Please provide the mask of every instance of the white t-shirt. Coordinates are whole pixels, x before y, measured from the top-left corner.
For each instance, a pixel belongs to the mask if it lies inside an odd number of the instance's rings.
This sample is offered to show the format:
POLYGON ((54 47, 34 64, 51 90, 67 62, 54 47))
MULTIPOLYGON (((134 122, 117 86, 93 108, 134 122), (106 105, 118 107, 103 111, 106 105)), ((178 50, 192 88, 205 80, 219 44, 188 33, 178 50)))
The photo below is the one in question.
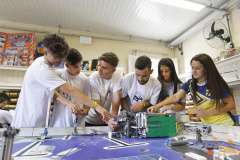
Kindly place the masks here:
MULTIPOLYGON (((68 107, 69 106, 65 106, 56 102, 55 102, 53 111, 52 116, 50 119, 49 127, 73 127, 73 122, 76 116, 73 114, 71 112, 68 107)), ((81 73, 80 74, 75 76, 69 75, 66 69, 59 69, 57 70, 56 71, 57 75, 68 83, 72 86, 78 89, 84 93, 84 94, 90 98, 90 86, 89 82, 88 77, 81 73)), ((60 94, 65 98, 75 103, 79 104, 80 107, 83 108, 83 104, 80 103, 73 99, 65 93, 64 93, 60 91, 60 94)), ((84 127, 85 125, 85 117, 78 117, 78 127, 84 127)))
MULTIPOLYGON (((171 83, 162 82, 165 84, 167 92, 168 92, 168 96, 166 97, 168 97, 174 94, 174 82, 169 82, 171 83)), ((168 110, 163 113, 176 113, 176 120, 178 123, 182 122, 181 114, 180 112, 176 112, 171 110, 168 110)), ((183 102, 185 103, 186 102, 186 98, 185 96, 178 102, 183 102)), ((182 84, 178 84, 180 85, 177 85, 177 91, 181 88, 182 84)), ((162 110, 162 109, 161 107, 158 111, 160 114, 162 110)), ((160 102, 161 101, 157 102, 160 103, 160 102)), ((174 104, 179 104, 177 103, 176 103, 174 104)))
MULTIPOLYGON (((120 69, 116 68, 116 70, 113 75, 111 79, 107 80, 102 78, 99 78, 99 76, 98 72, 96 72, 90 75, 89 79, 91 88, 91 98, 94 100, 100 100, 101 104, 101 106, 107 110, 108 111, 110 111, 111 107, 113 93, 118 91, 121 90, 121 81, 123 76, 123 72, 120 69)), ((94 109, 91 108, 89 112, 88 116, 86 116, 86 121, 87 123, 100 125, 101 124, 105 124, 102 120, 97 114, 94 109)))
POLYGON ((46 118, 49 98, 53 97, 55 89, 60 86, 67 82, 58 77, 54 70, 43 57, 38 57, 27 70, 25 75, 23 84, 19 98, 17 103, 12 125, 16 128, 37 127, 45 127, 46 122, 46 118))
MULTIPOLYGON (((156 105, 161 89, 162 85, 161 84, 155 77, 151 76, 150 76, 148 81, 147 83, 143 85, 139 84, 138 79, 137 81, 136 74, 134 73, 130 73, 126 75, 125 75, 122 81, 122 93, 121 97, 124 98, 128 96, 128 105, 127 103, 128 110, 130 110, 130 106, 135 103, 141 101, 149 101, 152 105, 156 105)), ((147 107, 143 108, 142 112, 146 112, 147 111, 147 107)))
POLYGON ((11 125, 13 117, 12 116, 8 111, 0 109, 0 124, 1 122, 4 128, 8 127, 7 123, 8 124, 11 125))

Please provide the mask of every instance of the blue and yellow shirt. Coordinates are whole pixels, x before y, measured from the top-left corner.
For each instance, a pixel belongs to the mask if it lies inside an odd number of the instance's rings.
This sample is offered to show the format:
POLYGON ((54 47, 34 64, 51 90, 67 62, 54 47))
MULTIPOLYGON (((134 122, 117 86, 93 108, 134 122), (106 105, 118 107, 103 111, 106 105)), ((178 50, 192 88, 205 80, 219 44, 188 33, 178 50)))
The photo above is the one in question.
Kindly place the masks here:
MULTIPOLYGON (((216 106, 211 100, 211 96, 206 84, 205 84, 201 86, 197 85, 196 93, 196 97, 198 102, 196 105, 197 105, 197 108, 201 108, 206 110, 211 109, 215 109, 216 107, 216 106)), ((234 122, 231 116, 232 116, 231 112, 226 112, 228 113, 224 113, 216 115, 211 115, 201 118, 202 123, 215 124, 230 125, 234 125, 234 122)), ((192 80, 191 79, 184 83, 183 85, 181 89, 182 89, 188 93, 190 93, 193 99, 192 82, 192 80)), ((223 93, 222 98, 225 98, 230 96, 230 93, 227 91, 223 93)))

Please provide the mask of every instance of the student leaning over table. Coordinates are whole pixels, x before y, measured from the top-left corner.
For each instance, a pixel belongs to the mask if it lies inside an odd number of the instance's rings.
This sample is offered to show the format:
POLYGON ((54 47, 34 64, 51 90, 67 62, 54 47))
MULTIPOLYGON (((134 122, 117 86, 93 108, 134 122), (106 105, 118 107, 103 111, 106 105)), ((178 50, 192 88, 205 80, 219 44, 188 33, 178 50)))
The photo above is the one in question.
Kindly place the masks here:
POLYGON ((46 116, 48 111, 48 103, 51 98, 55 95, 57 101, 63 104, 68 106, 72 113, 77 114, 81 112, 81 110, 78 105, 64 98, 57 92, 55 92, 55 89, 59 90, 67 94, 77 101, 85 105, 90 107, 94 107, 95 110, 102 115, 104 121, 108 121, 110 113, 90 99, 79 90, 73 87, 62 79, 58 77, 53 68, 53 65, 58 66, 60 65, 67 55, 67 52, 69 48, 64 38, 55 34, 45 36, 43 40, 44 50, 44 56, 36 59, 31 65, 26 72, 24 79, 23 85, 21 91, 17 104, 16 109, 13 120, 12 126, 17 128, 30 127, 45 127, 46 120, 46 116))
MULTIPOLYGON (((83 60, 81 53, 77 50, 73 48, 69 49, 69 53, 65 59, 64 65, 65 63, 66 68, 62 69, 59 69, 55 71, 60 78, 64 80, 72 86, 78 89, 83 92, 86 96, 91 97, 90 94, 90 86, 89 82, 88 77, 81 73, 83 60)), ((56 102, 53 107, 53 111, 49 124, 50 127, 73 127, 73 121, 75 120, 76 116, 76 115, 71 112, 68 107, 68 106, 56 102)), ((78 114, 77 125, 79 127, 84 127, 85 125, 85 117, 88 113, 89 109, 89 107, 81 104, 76 101, 70 96, 67 94, 63 92, 59 91, 62 97, 77 104, 81 107, 80 111, 82 111, 78 114)))
MULTIPOLYGON (((123 72, 119 69, 117 68, 119 61, 119 59, 115 53, 111 52, 106 52, 101 55, 98 59, 99 63, 98 68, 98 72, 95 72, 90 75, 89 79, 91 90, 91 95, 92 99, 102 106, 108 111, 112 111, 113 116, 117 115, 118 113, 120 102, 121 85, 121 81, 123 76, 123 72)), ((118 128, 117 124, 115 121, 114 117, 111 117, 108 122, 103 122, 101 116, 92 109, 91 110, 90 108, 89 113, 86 117, 85 124, 87 126, 103 126, 108 125, 112 131, 116 131, 118 128)))
POLYGON ((130 73, 124 76, 122 83, 121 105, 121 111, 126 110, 133 112, 146 112, 148 107, 152 105, 156 105, 162 86, 161 84, 155 77, 151 76, 152 72, 153 72, 151 59, 144 55, 139 57, 138 57, 135 63, 135 73, 130 73))
POLYGON ((149 108, 148 111, 149 113, 155 112, 160 108, 167 104, 175 103, 185 96, 189 92, 193 98, 194 103, 197 107, 196 113, 197 117, 201 118, 201 122, 211 124, 234 125, 236 120, 230 111, 235 108, 235 103, 231 92, 229 87, 219 73, 212 59, 209 55, 205 54, 198 54, 192 58, 190 63, 192 68, 192 79, 188 80, 187 82, 183 84, 182 88, 176 93, 165 100, 161 102, 156 105, 149 108))
MULTIPOLYGON (((179 79, 177 75, 173 61, 169 58, 163 58, 159 61, 158 68, 158 79, 161 83, 162 84, 162 88, 160 93, 158 103, 164 100, 170 96, 176 93, 182 87, 182 83, 179 79)), ((182 123, 182 120, 180 112, 181 111, 185 109, 185 96, 182 98, 176 103, 165 105, 161 108, 159 110, 160 113, 175 113, 176 115, 176 120, 178 123, 182 123)))

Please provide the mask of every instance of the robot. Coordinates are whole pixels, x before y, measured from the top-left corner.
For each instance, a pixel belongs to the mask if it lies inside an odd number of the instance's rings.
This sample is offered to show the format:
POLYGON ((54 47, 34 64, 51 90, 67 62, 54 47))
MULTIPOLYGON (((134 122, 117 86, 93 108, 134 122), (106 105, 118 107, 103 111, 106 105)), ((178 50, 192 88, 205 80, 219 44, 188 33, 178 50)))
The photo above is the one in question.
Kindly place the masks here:
POLYGON ((163 114, 153 113, 139 112, 137 113, 127 112, 126 111, 122 113, 124 114, 118 115, 115 118, 119 125, 124 127, 124 131, 123 135, 126 137, 133 137, 131 138, 137 137, 142 138, 157 137, 161 137, 176 136, 177 134, 176 118, 174 113, 163 114))

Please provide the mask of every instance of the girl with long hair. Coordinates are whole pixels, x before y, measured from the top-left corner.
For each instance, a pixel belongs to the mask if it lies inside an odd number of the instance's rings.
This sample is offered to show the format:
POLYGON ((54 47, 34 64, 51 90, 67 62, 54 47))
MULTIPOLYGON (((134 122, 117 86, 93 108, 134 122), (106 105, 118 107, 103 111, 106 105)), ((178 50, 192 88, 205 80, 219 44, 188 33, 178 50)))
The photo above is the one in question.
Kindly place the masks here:
POLYGON ((190 93, 193 99, 194 103, 197 108, 196 113, 197 117, 199 117, 203 123, 213 124, 234 125, 235 121, 234 117, 231 113, 230 110, 235 108, 235 103, 231 92, 229 87, 219 73, 211 57, 206 54, 198 54, 192 58, 190 63, 192 68, 192 79, 188 80, 177 93, 174 94, 165 100, 159 103, 155 106, 148 108, 148 112, 152 113, 157 111, 160 108, 167 104, 176 103, 188 93, 190 93))
MULTIPOLYGON (((160 60, 158 64, 158 79, 161 83, 162 84, 162 88, 160 93, 158 102, 160 102, 164 100, 168 97, 174 94, 181 88, 182 84, 182 83, 179 79, 176 73, 175 67, 173 61, 169 58, 164 58, 160 60)), ((160 107, 159 112, 164 113, 162 112, 169 113, 176 113, 176 119, 178 123, 181 123, 182 121, 181 117, 180 112, 181 111, 185 109, 185 97, 184 97, 176 103, 165 105, 161 108, 160 107)))

